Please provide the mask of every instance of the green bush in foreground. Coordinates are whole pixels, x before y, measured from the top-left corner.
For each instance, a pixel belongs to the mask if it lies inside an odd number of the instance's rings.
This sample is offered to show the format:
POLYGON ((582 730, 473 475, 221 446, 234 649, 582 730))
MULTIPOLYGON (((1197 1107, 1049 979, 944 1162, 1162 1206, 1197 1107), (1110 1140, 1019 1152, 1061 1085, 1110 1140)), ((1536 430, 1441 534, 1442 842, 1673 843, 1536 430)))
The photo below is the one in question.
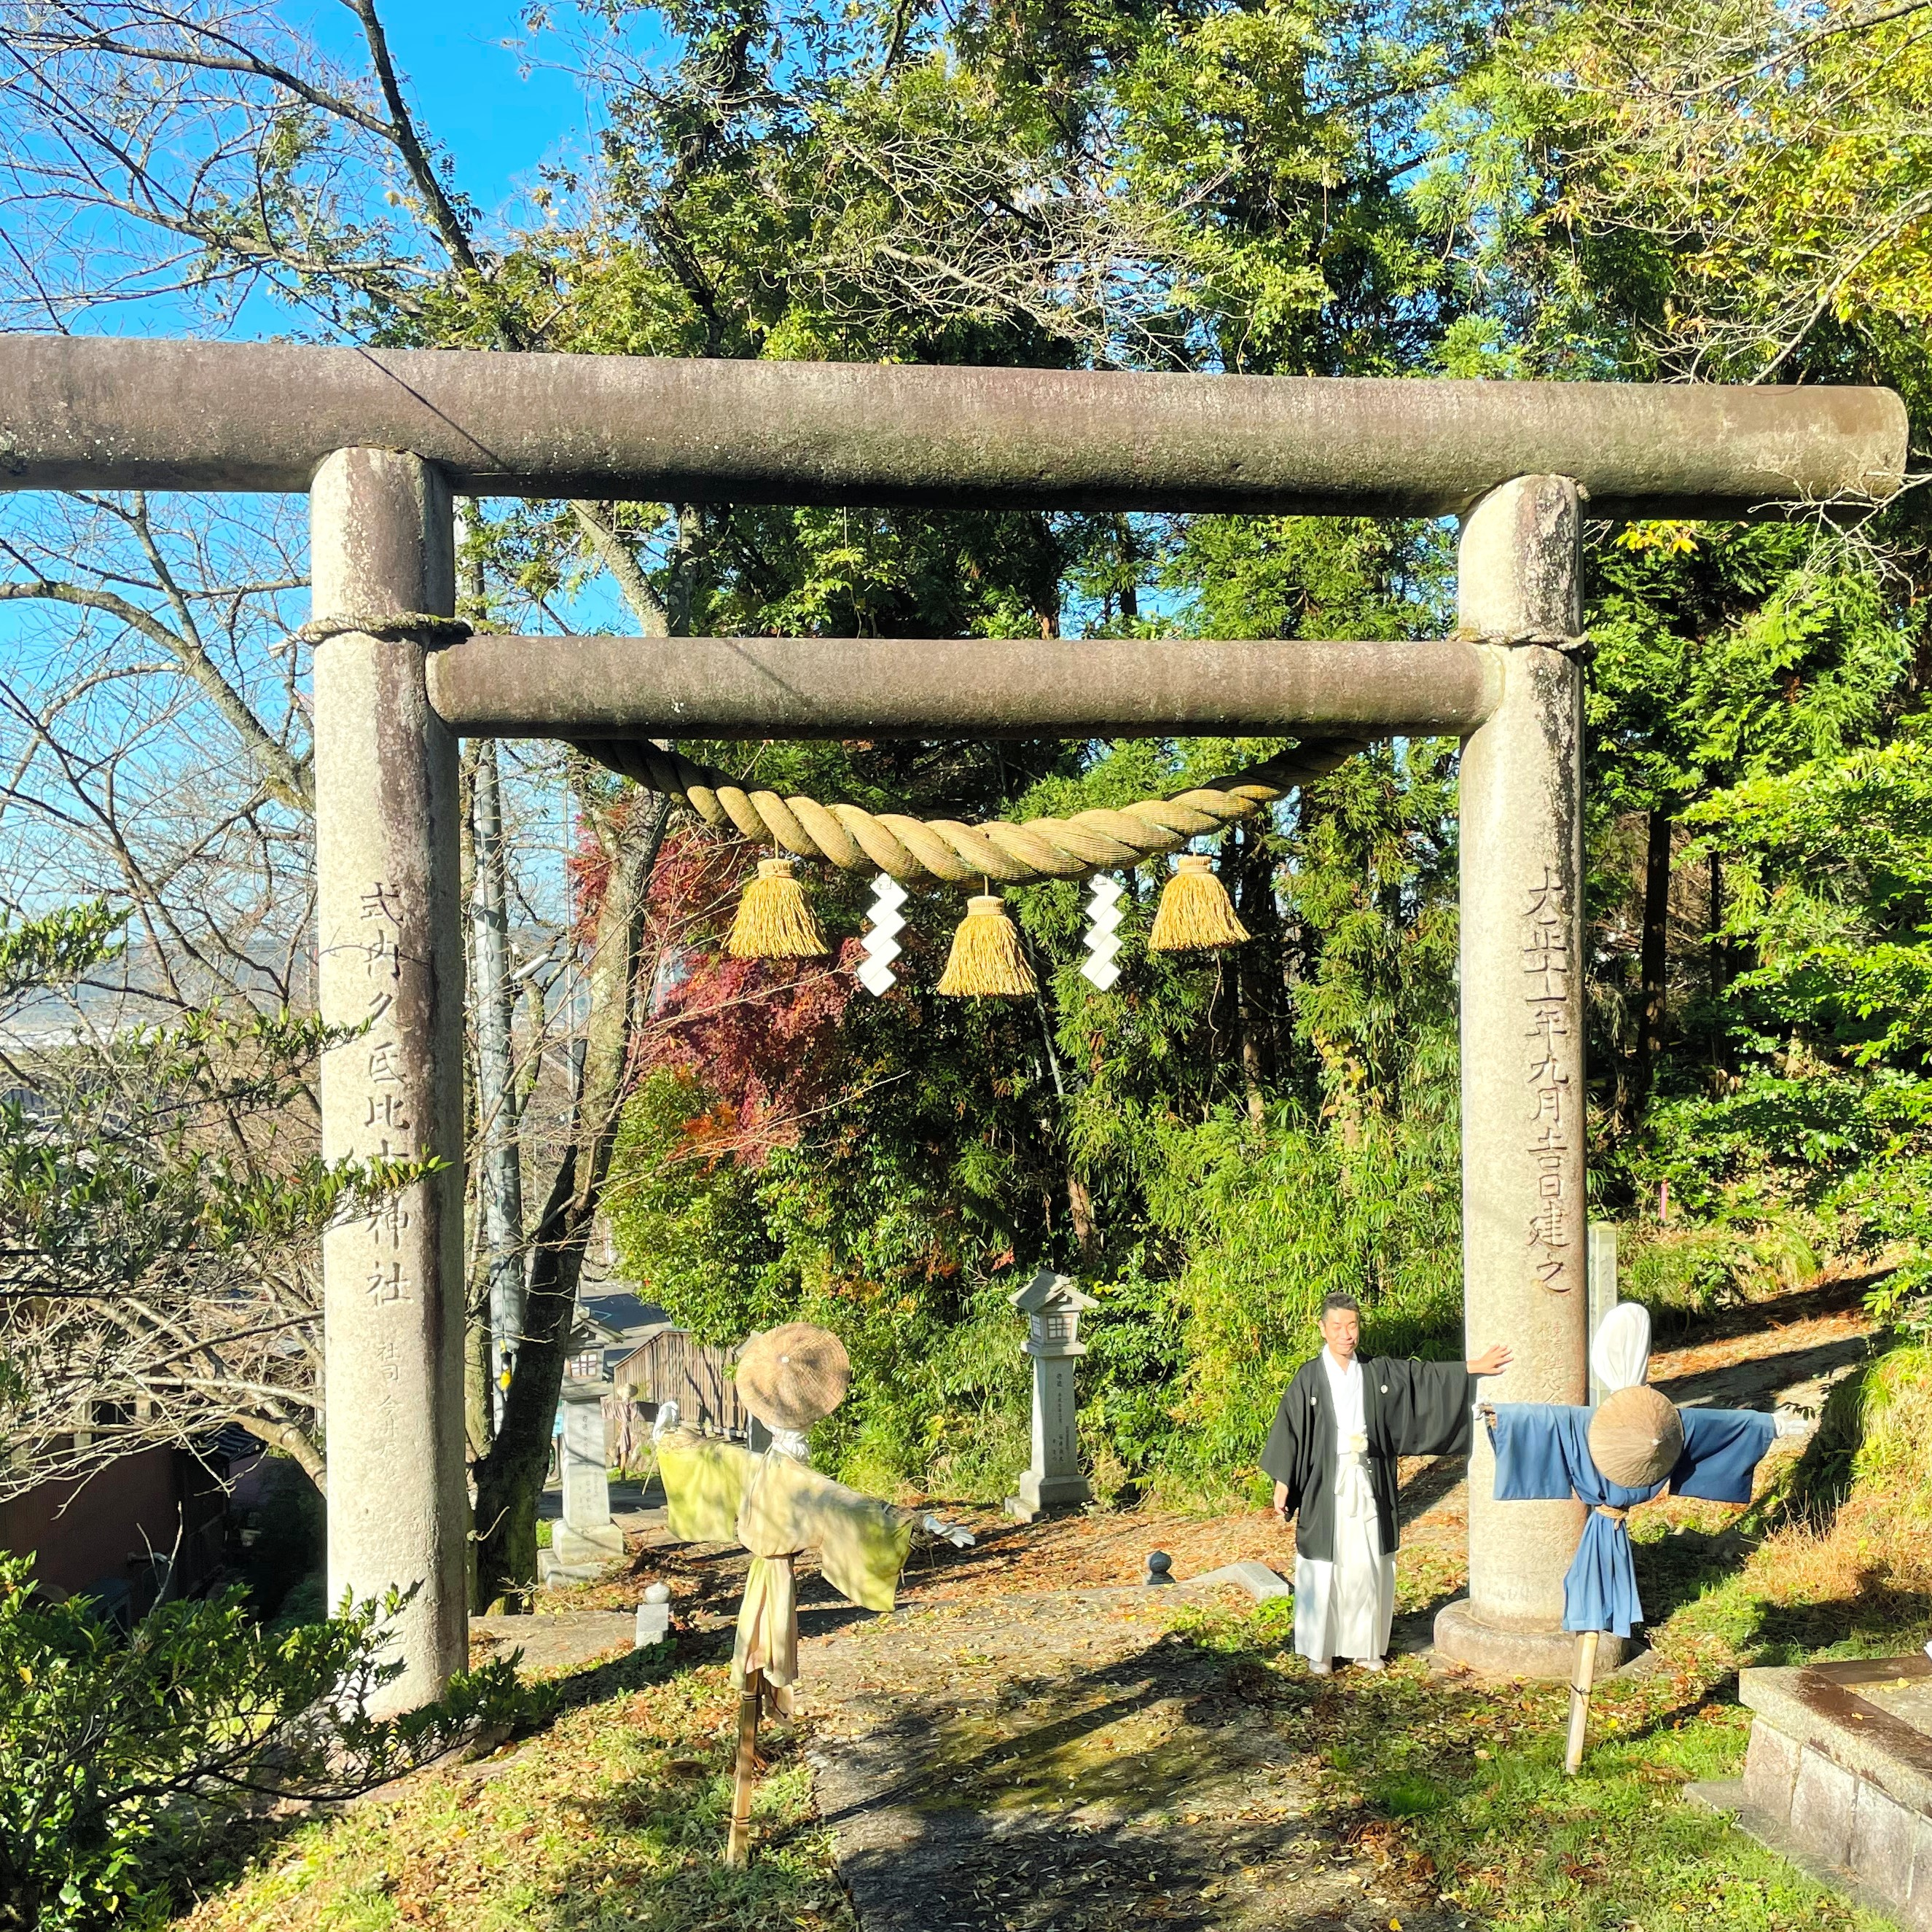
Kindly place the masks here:
POLYGON ((153 1886, 146 1863, 164 1832, 206 1815, 208 1806, 250 1796, 346 1797, 369 1789, 470 1739, 525 1726, 541 1714, 539 1697, 519 1684, 512 1657, 458 1678, 440 1703, 386 1720, 369 1715, 368 1700, 401 1666, 382 1658, 383 1627, 404 1599, 349 1605, 328 1620, 270 1634, 256 1624, 239 1588, 218 1600, 164 1603, 124 1635, 81 1598, 50 1604, 34 1594, 28 1562, 0 1556, 0 1926, 9 1932, 53 1932, 124 1916, 153 1886))

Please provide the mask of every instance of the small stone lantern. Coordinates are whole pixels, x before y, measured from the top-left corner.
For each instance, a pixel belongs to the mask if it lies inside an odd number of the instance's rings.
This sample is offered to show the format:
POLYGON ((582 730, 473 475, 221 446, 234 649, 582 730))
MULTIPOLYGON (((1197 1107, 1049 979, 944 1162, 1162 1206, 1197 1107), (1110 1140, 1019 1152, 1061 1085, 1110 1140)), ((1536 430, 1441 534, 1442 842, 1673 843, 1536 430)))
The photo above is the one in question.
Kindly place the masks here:
POLYGON ((1087 1352, 1077 1339, 1079 1316, 1097 1304, 1064 1276, 1044 1268, 1011 1298, 1013 1305, 1029 1318, 1029 1333, 1022 1349, 1034 1361, 1033 1460, 1006 1504, 1010 1514, 1029 1522, 1054 1509, 1078 1507, 1090 1499, 1090 1487, 1078 1472, 1073 1363, 1087 1352))

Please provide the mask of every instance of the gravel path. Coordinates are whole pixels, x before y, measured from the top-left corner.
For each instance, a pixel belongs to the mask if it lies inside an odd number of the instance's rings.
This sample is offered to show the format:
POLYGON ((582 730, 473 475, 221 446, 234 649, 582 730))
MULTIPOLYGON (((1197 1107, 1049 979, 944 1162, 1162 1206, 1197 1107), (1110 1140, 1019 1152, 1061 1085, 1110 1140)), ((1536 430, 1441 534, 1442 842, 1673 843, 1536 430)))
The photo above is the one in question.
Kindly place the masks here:
POLYGON ((801 1665, 821 1820, 836 1832, 839 1868, 866 1932, 1108 1932, 1132 1923, 1250 1932, 1404 1928, 1436 1932, 1460 1922, 1415 1899, 1355 1816, 1322 1808, 1316 1765, 1282 1718, 1248 1699, 1234 1660, 1168 1636, 1196 1592, 1128 1588, 1006 1598, 905 1612, 808 1642, 801 1665))

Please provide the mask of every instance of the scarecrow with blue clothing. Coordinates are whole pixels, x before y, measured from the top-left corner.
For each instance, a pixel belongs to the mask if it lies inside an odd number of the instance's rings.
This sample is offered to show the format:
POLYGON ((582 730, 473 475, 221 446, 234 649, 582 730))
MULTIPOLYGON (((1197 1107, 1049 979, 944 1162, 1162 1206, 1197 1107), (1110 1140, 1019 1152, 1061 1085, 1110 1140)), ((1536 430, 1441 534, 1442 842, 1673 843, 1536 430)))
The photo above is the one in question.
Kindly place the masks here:
POLYGON ((1592 1364, 1608 1394, 1597 1408, 1552 1404, 1498 1404, 1483 1408, 1496 1454, 1494 1495, 1498 1501, 1561 1499, 1574 1495, 1589 1508, 1579 1546, 1565 1577, 1564 1629, 1579 1634, 1565 1769, 1574 1773, 1580 1762, 1596 1651, 1604 1631, 1627 1638, 1643 1618, 1628 1523, 1629 1510, 1664 1492, 1732 1504, 1749 1502, 1756 1466, 1778 1435, 1804 1432, 1804 1423, 1754 1412, 1677 1408, 1648 1384, 1649 1318, 1641 1305, 1624 1304, 1605 1318, 1592 1347, 1592 1364))

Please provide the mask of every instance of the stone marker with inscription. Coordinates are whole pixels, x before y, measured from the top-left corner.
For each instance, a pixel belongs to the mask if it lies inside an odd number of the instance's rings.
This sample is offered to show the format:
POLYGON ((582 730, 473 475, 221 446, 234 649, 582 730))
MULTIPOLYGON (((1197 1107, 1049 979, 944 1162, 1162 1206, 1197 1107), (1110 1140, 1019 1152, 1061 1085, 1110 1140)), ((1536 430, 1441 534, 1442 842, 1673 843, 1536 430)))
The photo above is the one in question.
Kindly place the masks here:
POLYGON ((1019 1480, 1017 1494, 1006 1501, 1008 1512, 1024 1522, 1056 1509, 1079 1507, 1090 1499, 1090 1487, 1078 1472, 1074 1363, 1087 1352, 1077 1340, 1078 1316, 1096 1304, 1066 1278, 1043 1268, 1010 1300, 1029 1319, 1029 1335, 1022 1347, 1034 1364, 1031 1464, 1019 1480))
POLYGON ((562 1519, 554 1528, 547 1580, 558 1576, 573 1580, 594 1576, 625 1555, 622 1532, 612 1519, 609 1499, 602 1382, 587 1382, 574 1385, 566 1382, 562 1392, 562 1519))
POLYGON ((465 1572, 470 1526, 465 1486, 463 1362, 463 961, 457 926, 458 796, 456 738, 430 708, 424 681, 429 628, 453 607, 454 584, 449 491, 439 474, 415 458, 393 451, 356 448, 329 457, 311 487, 315 609, 341 614, 315 649, 314 723, 320 1010, 338 1035, 321 1056, 321 1152, 328 1161, 440 1161, 440 1169, 389 1194, 368 1214, 332 1224, 322 1239, 329 1487, 327 1522, 329 1600, 412 1592, 394 1622, 388 1654, 404 1668, 370 1700, 374 1712, 386 1715, 433 1696, 467 1659, 465 1572))

